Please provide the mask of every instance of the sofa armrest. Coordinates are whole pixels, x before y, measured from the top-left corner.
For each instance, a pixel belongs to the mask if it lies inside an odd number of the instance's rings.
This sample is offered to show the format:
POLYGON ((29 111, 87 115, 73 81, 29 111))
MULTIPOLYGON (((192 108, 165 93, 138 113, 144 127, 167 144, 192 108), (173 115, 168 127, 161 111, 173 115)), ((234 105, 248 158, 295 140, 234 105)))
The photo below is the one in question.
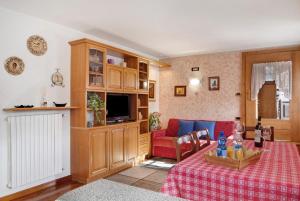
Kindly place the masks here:
POLYGON ((152 131, 152 139, 154 139, 158 137, 164 137, 166 134, 166 129, 161 129, 163 130, 152 131))

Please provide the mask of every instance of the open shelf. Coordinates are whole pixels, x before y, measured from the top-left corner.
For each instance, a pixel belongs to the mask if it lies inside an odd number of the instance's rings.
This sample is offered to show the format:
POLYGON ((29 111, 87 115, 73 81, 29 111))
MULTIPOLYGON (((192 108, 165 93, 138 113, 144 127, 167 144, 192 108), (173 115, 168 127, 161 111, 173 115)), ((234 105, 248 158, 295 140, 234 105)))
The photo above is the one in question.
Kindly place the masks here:
POLYGON ((108 64, 111 65, 119 67, 124 67, 134 69, 138 69, 138 58, 135 56, 129 54, 117 52, 111 49, 108 49, 107 54, 107 60, 108 60, 113 63, 110 63, 107 61, 108 64), (125 67, 124 65, 125 63, 125 67))
POLYGON ((138 94, 138 108, 148 108, 148 94, 138 94))
POLYGON ((106 97, 105 92, 91 91, 87 91, 87 100, 86 111, 87 119, 86 117, 87 123, 86 121, 86 126, 90 128, 91 127, 98 127, 105 126, 106 124, 106 114, 105 107, 99 110, 97 114, 90 108, 89 107, 89 100, 91 95, 95 94, 102 100, 106 102, 106 97), (98 114, 99 121, 97 120, 97 116, 98 114))
POLYGON ((148 120, 146 121, 141 121, 140 124, 140 134, 147 133, 149 132, 149 127, 148 120))

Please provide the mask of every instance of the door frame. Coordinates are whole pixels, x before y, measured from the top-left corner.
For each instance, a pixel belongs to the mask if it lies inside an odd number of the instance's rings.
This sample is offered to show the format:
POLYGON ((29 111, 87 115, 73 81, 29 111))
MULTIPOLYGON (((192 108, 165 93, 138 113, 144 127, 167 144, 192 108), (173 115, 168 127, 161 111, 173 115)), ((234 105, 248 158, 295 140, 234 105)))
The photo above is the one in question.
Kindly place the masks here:
MULTIPOLYGON (((292 69, 292 98, 290 106, 290 120, 278 120, 264 119, 262 123, 266 125, 270 125, 275 127, 275 139, 282 140, 300 142, 300 126, 297 125, 300 123, 300 114, 296 114, 300 112, 300 93, 300 46, 298 46, 279 48, 275 48, 263 50, 246 52, 242 52, 242 78, 241 109, 241 122, 245 124, 246 127, 251 127, 255 126, 256 122, 256 117, 255 102, 250 100, 251 92, 251 85, 252 63, 259 63, 279 61, 284 61, 291 60, 293 64, 292 69)), ((250 135, 253 135, 253 132, 249 132, 250 135)))

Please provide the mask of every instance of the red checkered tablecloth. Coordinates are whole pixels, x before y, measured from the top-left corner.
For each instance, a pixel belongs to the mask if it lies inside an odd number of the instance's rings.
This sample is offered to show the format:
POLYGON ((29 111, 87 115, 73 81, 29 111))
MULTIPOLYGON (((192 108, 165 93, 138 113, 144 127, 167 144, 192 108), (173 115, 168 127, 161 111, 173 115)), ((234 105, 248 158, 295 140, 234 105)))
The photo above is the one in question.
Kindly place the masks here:
MULTIPOLYGON (((291 143, 279 142, 264 142, 263 152, 260 160, 255 164, 249 166, 241 170, 237 170, 207 163, 204 158, 204 153, 217 147, 217 142, 211 145, 179 163, 170 170, 166 180, 162 188, 162 192, 170 195, 192 200, 271 200, 300 200, 300 159, 296 145, 291 143)), ((244 146, 254 149, 254 141, 244 141, 244 146)))

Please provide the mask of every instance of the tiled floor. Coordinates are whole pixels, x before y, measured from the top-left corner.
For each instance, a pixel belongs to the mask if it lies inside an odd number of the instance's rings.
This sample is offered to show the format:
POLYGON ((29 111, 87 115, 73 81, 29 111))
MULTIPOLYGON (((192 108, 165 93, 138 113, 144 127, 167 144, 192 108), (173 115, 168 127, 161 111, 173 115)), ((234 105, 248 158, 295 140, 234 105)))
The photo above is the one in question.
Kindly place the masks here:
POLYGON ((106 178, 106 179, 138 187, 154 191, 159 192, 162 186, 167 175, 169 169, 173 167, 176 163, 176 160, 157 158, 153 158, 151 159, 146 161, 138 166, 136 166, 114 175, 106 178))

